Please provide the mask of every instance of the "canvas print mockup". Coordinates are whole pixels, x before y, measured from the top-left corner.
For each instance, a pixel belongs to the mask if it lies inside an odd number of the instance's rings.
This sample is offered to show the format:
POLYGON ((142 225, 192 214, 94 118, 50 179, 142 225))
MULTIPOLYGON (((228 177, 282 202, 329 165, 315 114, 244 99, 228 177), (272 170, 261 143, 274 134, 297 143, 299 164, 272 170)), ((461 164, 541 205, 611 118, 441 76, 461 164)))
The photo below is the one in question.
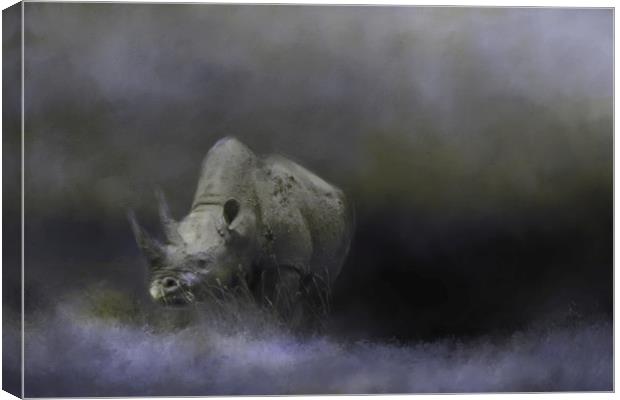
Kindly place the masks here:
POLYGON ((507 8, 388 6, 24 2, 3 10, 3 389, 19 397, 195 396, 613 391, 613 9, 595 8, 507 8))

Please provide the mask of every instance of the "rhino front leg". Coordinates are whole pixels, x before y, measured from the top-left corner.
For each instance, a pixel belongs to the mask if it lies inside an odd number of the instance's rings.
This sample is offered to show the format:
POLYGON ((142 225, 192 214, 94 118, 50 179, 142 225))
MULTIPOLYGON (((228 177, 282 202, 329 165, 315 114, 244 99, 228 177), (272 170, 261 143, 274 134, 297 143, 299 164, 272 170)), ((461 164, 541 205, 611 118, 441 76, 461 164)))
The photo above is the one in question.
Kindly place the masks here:
POLYGON ((298 271, 294 269, 285 267, 279 267, 277 273, 277 283, 275 288, 274 305, 279 315, 287 324, 293 328, 298 328, 302 326, 304 321, 304 299, 302 298, 301 283, 301 277, 298 271))
POLYGON ((295 329, 299 328, 305 325, 304 298, 301 283, 302 279, 300 271, 297 268, 288 266, 279 266, 264 270, 261 275, 260 291, 263 302, 270 306, 286 324, 295 329))

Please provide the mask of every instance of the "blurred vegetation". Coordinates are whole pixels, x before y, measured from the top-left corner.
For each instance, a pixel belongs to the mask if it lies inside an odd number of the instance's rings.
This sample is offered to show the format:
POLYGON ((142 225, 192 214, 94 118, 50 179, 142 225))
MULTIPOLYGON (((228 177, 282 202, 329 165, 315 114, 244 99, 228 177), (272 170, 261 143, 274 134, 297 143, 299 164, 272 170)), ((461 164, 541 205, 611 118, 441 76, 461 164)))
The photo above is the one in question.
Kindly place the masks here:
MULTIPOLYGON (((62 295, 57 304, 68 309, 64 310, 74 318, 80 318, 84 322, 99 323, 110 326, 130 326, 149 332, 171 332, 181 330, 204 321, 203 329, 207 327, 215 332, 234 332, 238 333, 255 330, 257 335, 266 335, 277 330, 283 332, 290 328, 268 307, 261 307, 246 297, 230 294, 219 300, 211 300, 185 307, 165 307, 145 298, 142 293, 135 293, 111 286, 109 282, 104 281, 89 285, 85 290, 62 295)), ((37 319, 31 317, 32 322, 37 319)))

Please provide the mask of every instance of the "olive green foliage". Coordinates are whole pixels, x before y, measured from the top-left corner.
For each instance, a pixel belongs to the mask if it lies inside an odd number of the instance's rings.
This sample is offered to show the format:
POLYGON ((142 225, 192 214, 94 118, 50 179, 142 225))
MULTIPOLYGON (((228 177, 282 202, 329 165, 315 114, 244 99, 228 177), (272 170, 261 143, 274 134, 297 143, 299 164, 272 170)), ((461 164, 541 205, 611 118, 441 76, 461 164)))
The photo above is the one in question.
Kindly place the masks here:
POLYGON ((576 212, 581 212, 581 202, 592 200, 600 205, 610 206, 612 193, 612 153, 611 119, 603 117, 591 126, 580 126, 578 120, 553 119, 543 113, 532 114, 533 122, 518 123, 510 120, 510 115, 499 115, 498 119, 505 121, 505 125, 497 124, 464 140, 448 138, 424 132, 409 139, 406 135, 375 135, 365 142, 368 162, 362 167, 356 181, 350 183, 356 192, 356 199, 366 205, 383 207, 388 205, 410 207, 432 213, 454 215, 485 215, 500 211, 518 215, 559 205, 575 207, 576 212), (607 130, 610 135, 600 135, 607 130), (602 196, 594 199, 590 196, 602 196))
POLYGON ((127 293, 111 290, 113 289, 98 289, 86 292, 87 305, 86 312, 96 318, 124 323, 138 323, 142 318, 141 311, 138 302, 130 297, 127 293))

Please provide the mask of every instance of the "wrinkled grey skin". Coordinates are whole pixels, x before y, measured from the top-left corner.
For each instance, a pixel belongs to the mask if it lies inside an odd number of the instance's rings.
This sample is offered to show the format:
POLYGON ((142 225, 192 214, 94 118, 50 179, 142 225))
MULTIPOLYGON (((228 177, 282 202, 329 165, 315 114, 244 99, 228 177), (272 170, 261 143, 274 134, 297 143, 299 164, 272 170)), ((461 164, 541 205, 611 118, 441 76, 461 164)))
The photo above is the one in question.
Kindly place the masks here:
POLYGON ((151 238, 141 229, 131 212, 130 219, 137 242, 149 262, 151 273, 150 295, 160 303, 182 305, 200 301, 215 295, 221 288, 247 287, 256 299, 274 305, 281 314, 298 318, 303 309, 306 294, 312 293, 312 288, 326 293, 338 275, 349 248, 353 226, 353 214, 341 190, 333 186, 299 165, 281 156, 258 157, 246 146, 234 138, 223 138, 215 144, 203 161, 201 175, 190 213, 178 223, 172 219, 163 195, 159 194, 161 216, 167 243, 161 244, 151 238))

